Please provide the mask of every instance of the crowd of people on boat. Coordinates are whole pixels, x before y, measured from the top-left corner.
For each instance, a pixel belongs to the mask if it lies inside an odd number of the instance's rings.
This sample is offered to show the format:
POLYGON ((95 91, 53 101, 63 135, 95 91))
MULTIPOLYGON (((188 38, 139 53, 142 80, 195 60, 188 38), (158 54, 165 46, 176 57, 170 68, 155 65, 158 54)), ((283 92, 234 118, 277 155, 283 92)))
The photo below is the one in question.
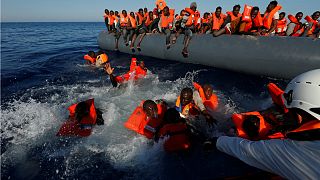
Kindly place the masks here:
POLYGON ((140 8, 138 12, 116 11, 105 9, 104 18, 108 33, 114 33, 115 37, 115 50, 118 50, 119 39, 122 35, 125 46, 126 45, 135 53, 135 45, 138 51, 141 51, 141 44, 144 38, 147 33, 160 33, 166 35, 166 48, 169 49, 176 41, 180 34, 184 34, 183 48, 182 53, 183 57, 188 57, 188 47, 193 34, 211 34, 215 37, 225 34, 229 34, 261 36, 284 36, 305 37, 320 38, 320 23, 319 21, 320 11, 316 11, 311 15, 304 15, 303 12, 298 12, 294 15, 281 12, 282 6, 276 1, 271 1, 265 10, 255 6, 243 5, 245 6, 235 5, 231 11, 227 11, 224 15, 222 7, 217 7, 213 13, 205 12, 201 18, 201 13, 197 9, 197 3, 193 2, 186 8, 177 13, 173 8, 168 6, 165 0, 157 0, 155 8, 151 12, 146 8, 140 8), (302 21, 304 17, 305 22, 302 21), (138 38, 137 46, 136 44, 138 38))

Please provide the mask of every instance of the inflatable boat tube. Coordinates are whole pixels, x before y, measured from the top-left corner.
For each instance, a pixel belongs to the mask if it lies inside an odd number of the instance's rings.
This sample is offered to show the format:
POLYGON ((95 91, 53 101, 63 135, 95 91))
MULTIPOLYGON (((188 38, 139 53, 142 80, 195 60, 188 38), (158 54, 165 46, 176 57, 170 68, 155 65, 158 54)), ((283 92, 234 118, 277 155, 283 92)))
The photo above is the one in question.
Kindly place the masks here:
MULTIPOLYGON (((176 43, 168 51, 165 46, 165 35, 155 34, 147 34, 143 40, 141 46, 142 52, 137 51, 132 53, 129 47, 125 46, 121 35, 119 42, 119 51, 124 53, 134 54, 153 57, 161 59, 177 61, 187 63, 200 64, 249 74, 262 75, 272 77, 291 79, 297 75, 310 70, 320 68, 320 39, 314 40, 309 38, 289 37, 262 37, 229 35, 225 35, 218 37, 212 37, 212 35, 194 35, 189 46, 189 58, 184 58, 181 53, 183 46, 183 35, 179 36, 176 43)), ((106 50, 115 50, 115 39, 114 35, 102 30, 98 37, 98 43, 100 48, 106 50)))

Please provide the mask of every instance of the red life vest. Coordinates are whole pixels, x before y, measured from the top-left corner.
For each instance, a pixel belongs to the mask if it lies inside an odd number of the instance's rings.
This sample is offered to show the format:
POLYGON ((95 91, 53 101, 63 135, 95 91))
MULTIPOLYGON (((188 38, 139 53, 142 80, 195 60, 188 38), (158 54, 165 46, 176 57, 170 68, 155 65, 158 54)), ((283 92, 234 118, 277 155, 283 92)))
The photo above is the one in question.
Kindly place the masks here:
POLYGON ((163 8, 167 6, 166 2, 163 0, 157 0, 156 3, 156 7, 161 10, 165 9, 163 8))
POLYGON ((87 54, 84 56, 84 59, 90 62, 91 63, 95 63, 96 62, 96 58, 93 58, 87 54))
POLYGON ((165 16, 164 13, 165 12, 162 12, 161 19, 161 28, 167 29, 165 28, 172 29, 173 25, 174 17, 175 10, 173 9, 168 10, 170 11, 170 15, 169 16, 165 16))
POLYGON ((231 21, 235 21, 234 20, 241 17, 242 15, 240 13, 236 16, 232 13, 234 12, 227 11, 229 12, 225 13, 231 17, 231 21))
POLYGON ((209 18, 201 18, 201 23, 204 24, 208 24, 209 22, 209 18))
POLYGON ((207 100, 203 89, 198 83, 194 82, 193 84, 195 89, 198 91, 203 103, 206 108, 210 108, 211 110, 215 110, 218 106, 218 98, 213 92, 209 100, 207 100))
POLYGON ((75 111, 77 104, 75 104, 71 105, 68 109, 70 114, 69 116, 69 120, 66 121, 60 128, 57 134, 55 135, 60 136, 76 136, 85 137, 91 135, 92 130, 92 126, 96 124, 97 116, 94 104, 94 99, 90 99, 84 102, 90 107, 90 111, 89 115, 85 117, 79 122, 75 119, 75 111))
POLYGON ((213 21, 212 30, 219 30, 220 29, 222 24, 223 24, 224 20, 221 13, 220 18, 216 17, 215 13, 212 13, 212 17, 213 21))
POLYGON ((185 10, 189 15, 188 19, 186 23, 186 26, 191 27, 189 26, 195 25, 196 21, 195 12, 191 9, 189 8, 185 8, 185 10))
POLYGON ((130 68, 129 72, 126 73, 120 76, 116 76, 115 78, 118 83, 123 83, 124 81, 128 81, 131 77, 132 75, 133 77, 133 79, 136 80, 145 76, 146 76, 147 72, 147 70, 145 69, 143 69, 139 66, 137 66, 136 60, 137 62, 136 58, 132 58, 131 61, 130 68), (133 75, 134 73, 134 77, 133 75))
POLYGON ((318 21, 313 19, 309 16, 306 16, 305 19, 307 22, 312 23, 312 26, 308 33, 308 35, 312 34, 315 30, 318 25, 318 21))
POLYGON ((187 134, 187 127, 185 123, 180 122, 180 123, 167 124, 162 127, 159 132, 159 136, 162 137, 169 136, 164 143, 164 149, 169 152, 180 151, 186 150, 190 148, 191 144, 189 138, 187 134))
POLYGON ((279 5, 278 5, 270 12, 266 12, 264 13, 263 22, 263 26, 267 29, 269 30, 271 27, 271 26, 273 19, 274 14, 278 11, 282 9, 283 8, 279 5))
POLYGON ((186 117, 190 115, 192 116, 196 116, 200 114, 200 111, 198 107, 192 102, 184 106, 181 105, 180 101, 180 97, 179 95, 176 101, 176 110, 182 115, 186 117))
POLYGON ((296 17, 290 14, 289 16, 288 14, 288 19, 293 23, 295 24, 294 31, 293 29, 293 34, 291 36, 297 37, 301 36, 304 32, 305 29, 304 28, 302 25, 303 24, 299 22, 296 18, 296 17))
POLYGON ((129 18, 127 15, 125 18, 123 14, 120 14, 120 26, 122 27, 126 27, 128 22, 129 18))
POLYGON ((243 128, 243 123, 246 119, 246 117, 251 116, 255 116, 259 118, 259 134, 257 138, 250 140, 256 140, 275 139, 281 139, 285 137, 280 133, 270 134, 270 130, 272 130, 272 128, 270 124, 266 122, 264 118, 260 113, 256 111, 257 112, 250 112, 238 114, 234 114, 232 115, 232 119, 236 127, 238 136, 242 138, 249 139, 250 139, 248 135, 246 133, 243 128))
POLYGON ((157 128, 159 128, 162 123, 162 119, 166 110, 166 106, 162 104, 157 104, 158 110, 158 118, 156 119, 151 118, 149 119, 144 111, 142 106, 144 102, 143 100, 140 105, 140 106, 137 107, 124 124, 125 127, 138 133, 145 136, 149 139, 153 138, 156 132, 157 128))
POLYGON ((282 109, 285 114, 286 112, 287 114, 288 110, 285 106, 284 101, 282 97, 284 93, 285 92, 278 87, 278 86, 273 83, 269 83, 267 86, 268 90, 274 104, 278 106, 282 109))
POLYGON ((281 34, 281 33, 285 33, 287 28, 287 22, 286 18, 281 19, 283 20, 278 20, 277 26, 276 27, 276 31, 275 29, 276 33, 281 34))
POLYGON ((109 18, 109 22, 108 22, 111 27, 113 25, 115 20, 115 16, 113 15, 111 15, 107 18, 109 18))

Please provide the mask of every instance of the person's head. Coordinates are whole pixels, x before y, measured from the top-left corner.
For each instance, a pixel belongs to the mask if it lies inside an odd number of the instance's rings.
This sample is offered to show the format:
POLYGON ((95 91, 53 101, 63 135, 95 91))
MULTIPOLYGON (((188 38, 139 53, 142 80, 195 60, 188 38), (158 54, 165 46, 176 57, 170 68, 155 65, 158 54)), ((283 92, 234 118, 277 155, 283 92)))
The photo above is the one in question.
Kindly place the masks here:
POLYGON ((203 86, 203 90, 206 98, 208 101, 211 97, 213 92, 213 89, 211 85, 209 84, 205 84, 203 86))
POLYGON ((109 15, 109 10, 107 9, 105 9, 105 14, 109 15))
POLYGON ((220 17, 222 10, 222 9, 219 5, 216 9, 215 13, 216 17, 220 17))
POLYGON ((117 11, 115 11, 115 15, 118 17, 119 16, 119 12, 117 11))
POLYGON ((106 53, 102 50, 99 50, 97 53, 97 55, 100 55, 106 53))
POLYGON ((135 16, 134 12, 130 12, 130 16, 133 18, 135 18, 135 16))
POLYGON ((255 6, 256 7, 253 7, 250 14, 251 14, 251 19, 255 19, 259 12, 259 7, 255 6))
POLYGON ((286 108, 288 108, 290 112, 296 113, 300 115, 302 119, 310 119, 310 115, 314 119, 320 120, 320 69, 316 69, 299 75, 290 81, 285 90, 283 96, 284 103, 286 108))
POLYGON ((267 8, 267 12, 271 12, 278 4, 278 2, 276 1, 271 1, 268 6, 267 8))
POLYGON ((312 19, 314 20, 318 20, 320 16, 320 11, 317 11, 312 14, 312 19))
POLYGON ((79 102, 81 103, 78 103, 75 109, 75 119, 79 122, 85 117, 89 115, 90 111, 90 107, 86 104, 88 103, 83 102, 79 102))
POLYGON ((110 13, 110 15, 114 15, 114 11, 111 10, 110 13))
POLYGON ((153 12, 151 11, 150 10, 148 14, 150 19, 153 19, 153 12))
POLYGON ((144 11, 145 15, 146 14, 148 13, 148 9, 145 7, 143 11, 144 11))
POLYGON ((285 12, 281 12, 280 14, 279 12, 279 20, 281 20, 285 18, 286 14, 285 12))
POLYGON ((95 58, 96 56, 94 51, 89 51, 88 54, 90 57, 95 58))
POLYGON ((170 108, 165 112, 163 120, 166 123, 177 123, 181 121, 181 118, 179 112, 174 108, 170 108))
POLYGON ((193 98, 193 92, 191 88, 186 88, 182 89, 182 90, 180 94, 180 102, 182 106, 188 105, 188 104, 192 102, 193 98))
POLYGON ((164 16, 169 16, 170 15, 169 8, 167 5, 166 8, 165 6, 163 10, 164 16))
POLYGON ((244 131, 249 138, 250 139, 254 139, 258 137, 259 136, 260 120, 257 116, 249 115, 250 116, 246 116, 244 121, 243 122, 242 127, 244 131))
POLYGON ((181 10, 180 12, 180 16, 184 16, 185 14, 185 10, 181 10))
POLYGON ((156 8, 153 9, 153 14, 157 16, 158 16, 159 12, 158 14, 158 9, 156 8))
POLYGON ((295 16, 298 21, 300 22, 303 17, 303 13, 302 12, 298 12, 295 16))
POLYGON ((198 10, 197 9, 197 3, 196 2, 192 2, 190 5, 190 9, 192 9, 194 11, 198 10))
POLYGON ((145 65, 144 61, 140 61, 139 66, 143 69, 145 69, 145 65))
POLYGON ((237 6, 236 4, 233 8, 233 15, 238 16, 238 15, 240 11, 241 6, 238 4, 237 6))
POLYGON ((127 11, 126 10, 122 10, 122 14, 125 18, 127 15, 127 11))
POLYGON ((205 14, 204 12, 203 18, 206 19, 207 19, 209 15, 210 14, 206 12, 205 14))
POLYGON ((139 14, 142 15, 143 15, 143 11, 144 12, 142 8, 141 7, 138 11, 139 14))
POLYGON ((143 109, 147 116, 147 117, 152 118, 157 118, 158 116, 158 110, 157 105, 154 101, 150 100, 146 100, 143 104, 143 109))

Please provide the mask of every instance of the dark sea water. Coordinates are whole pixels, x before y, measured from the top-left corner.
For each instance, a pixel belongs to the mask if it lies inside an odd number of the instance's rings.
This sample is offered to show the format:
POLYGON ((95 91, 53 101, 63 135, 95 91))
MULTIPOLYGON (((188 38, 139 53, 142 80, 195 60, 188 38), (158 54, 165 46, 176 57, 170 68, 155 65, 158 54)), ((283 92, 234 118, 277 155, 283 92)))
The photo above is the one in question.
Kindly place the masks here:
MULTIPOLYGON (((120 88, 114 89, 103 70, 84 64, 83 56, 90 50, 98 51, 97 39, 98 33, 105 29, 104 23, 1 23, 1 179, 180 179, 215 179, 236 176, 240 176, 260 171, 220 152, 205 153, 200 143, 196 143, 189 153, 168 154, 163 150, 162 141, 155 143, 144 138, 124 128, 123 124, 138 104, 145 99, 165 99, 172 105, 182 88, 192 85, 192 81, 212 84, 220 102, 218 111, 212 115, 219 120, 219 126, 214 129, 206 127, 205 122, 199 122, 202 131, 209 137, 226 134, 230 128, 230 117, 232 113, 256 110, 260 110, 269 106, 271 101, 266 89, 267 82, 275 82, 283 88, 286 81, 264 77, 242 74, 200 65, 186 64, 146 57, 136 57, 144 60, 149 70, 147 77, 136 83, 131 82, 120 88), (102 109, 106 125, 97 127, 89 138, 60 138, 55 136, 60 126, 68 116, 67 107, 75 103, 89 98, 95 98, 96 106, 102 109)), ((117 74, 128 71, 131 55, 123 53, 107 52, 117 74)))

